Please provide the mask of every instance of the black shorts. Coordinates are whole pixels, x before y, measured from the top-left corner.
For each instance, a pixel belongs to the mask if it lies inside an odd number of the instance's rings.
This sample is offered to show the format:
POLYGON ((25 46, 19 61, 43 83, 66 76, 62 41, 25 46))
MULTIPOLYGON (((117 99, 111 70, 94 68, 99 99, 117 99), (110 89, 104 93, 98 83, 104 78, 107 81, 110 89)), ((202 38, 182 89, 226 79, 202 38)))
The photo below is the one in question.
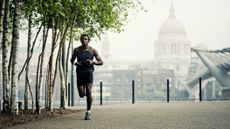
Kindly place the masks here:
POLYGON ((88 83, 93 83, 93 71, 77 71, 77 86, 84 86, 88 83))

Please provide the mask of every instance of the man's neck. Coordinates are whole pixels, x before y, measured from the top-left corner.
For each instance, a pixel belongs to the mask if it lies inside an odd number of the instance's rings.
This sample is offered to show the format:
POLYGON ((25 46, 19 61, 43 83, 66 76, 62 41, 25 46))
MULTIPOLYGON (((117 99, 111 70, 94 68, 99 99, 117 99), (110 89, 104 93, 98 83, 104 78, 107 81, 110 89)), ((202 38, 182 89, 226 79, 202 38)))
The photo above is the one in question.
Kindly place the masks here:
POLYGON ((82 44, 82 50, 88 50, 88 45, 84 46, 82 44))
POLYGON ((82 45, 83 50, 84 49, 88 49, 88 45, 84 46, 82 45))

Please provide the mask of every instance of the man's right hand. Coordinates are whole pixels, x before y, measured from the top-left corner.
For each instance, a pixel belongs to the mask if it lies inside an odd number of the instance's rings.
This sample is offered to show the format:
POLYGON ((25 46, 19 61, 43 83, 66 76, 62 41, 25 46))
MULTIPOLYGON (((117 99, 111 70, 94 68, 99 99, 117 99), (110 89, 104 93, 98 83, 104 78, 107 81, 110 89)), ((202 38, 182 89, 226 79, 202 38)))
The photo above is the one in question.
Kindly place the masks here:
POLYGON ((74 65, 77 66, 83 64, 80 62, 75 62, 74 65))

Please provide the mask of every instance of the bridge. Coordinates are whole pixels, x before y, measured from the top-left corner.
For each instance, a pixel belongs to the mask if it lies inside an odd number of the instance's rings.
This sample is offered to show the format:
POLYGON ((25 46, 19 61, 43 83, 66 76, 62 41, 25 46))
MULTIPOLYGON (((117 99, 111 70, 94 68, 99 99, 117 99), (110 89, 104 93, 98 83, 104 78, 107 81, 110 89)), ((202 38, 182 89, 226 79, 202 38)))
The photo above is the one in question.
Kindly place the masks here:
POLYGON ((212 77, 214 77, 217 81, 222 87, 222 96, 225 98, 230 98, 230 48, 226 48, 219 50, 201 50, 193 48, 192 47, 192 51, 194 51, 198 56, 207 68, 202 71, 199 72, 195 77, 190 79, 186 81, 181 81, 184 86, 189 93, 190 95, 190 97, 195 95, 196 97, 198 93, 198 88, 199 78, 201 77, 204 84, 202 88, 204 88, 205 87, 207 82, 206 80, 212 77))

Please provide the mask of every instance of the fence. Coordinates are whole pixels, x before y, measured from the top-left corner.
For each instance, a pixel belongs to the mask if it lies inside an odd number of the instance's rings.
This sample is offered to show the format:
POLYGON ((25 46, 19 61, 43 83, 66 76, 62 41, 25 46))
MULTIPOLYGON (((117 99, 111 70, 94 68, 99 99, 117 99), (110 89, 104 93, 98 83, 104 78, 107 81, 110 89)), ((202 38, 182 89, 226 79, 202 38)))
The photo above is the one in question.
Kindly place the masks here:
MULTIPOLYGON (((202 96, 202 80, 203 79, 199 78, 199 98, 179 98, 171 97, 170 99, 170 86, 169 79, 167 79, 166 88, 166 95, 165 97, 155 98, 139 98, 135 96, 135 82, 133 79, 132 81, 130 85, 131 85, 131 91, 130 98, 104 98, 103 100, 103 84, 104 83, 100 82, 100 95, 99 99, 94 99, 93 104, 97 105, 101 105, 106 104, 104 105, 113 104, 124 104, 131 103, 133 104, 138 103, 142 103, 161 102, 165 102, 169 103, 171 101, 175 102, 182 101, 200 101, 198 102, 205 101, 211 101, 230 100, 230 98, 228 99, 203 99, 202 96)), ((76 105, 84 105, 86 104, 86 100, 84 99, 77 99, 79 100, 75 101, 76 105)), ((73 98, 72 96, 71 98, 73 98)), ((69 101, 71 101, 70 99, 69 101)))
MULTIPOLYGON (((164 92, 164 96, 160 97, 152 98, 143 98, 145 97, 138 98, 138 96, 136 96, 135 88, 135 83, 134 79, 130 84, 131 89, 131 94, 126 96, 129 96, 125 98, 107 98, 103 96, 103 82, 100 82, 100 91, 99 89, 100 94, 99 98, 94 98, 93 103, 93 105, 103 105, 122 104, 126 104, 145 103, 164 102, 168 103, 171 102, 179 102, 188 101, 192 102, 213 101, 229 101, 230 99, 230 98, 226 99, 220 98, 210 99, 206 99, 202 98, 202 80, 203 79, 199 78, 199 97, 197 98, 182 98, 170 97, 170 84, 169 79, 167 79, 166 88, 166 89, 164 92)), ((69 84, 68 83, 67 94, 68 106, 77 106, 86 105, 86 99, 84 98, 80 98, 76 99, 74 96, 74 87, 69 84)), ((54 107, 59 107, 60 105, 60 101, 54 101, 54 107)), ((42 105, 45 102, 41 102, 42 105)), ((0 109, 1 107, 1 102, 0 104, 0 109)), ((44 107, 43 105, 40 106, 44 107)))

